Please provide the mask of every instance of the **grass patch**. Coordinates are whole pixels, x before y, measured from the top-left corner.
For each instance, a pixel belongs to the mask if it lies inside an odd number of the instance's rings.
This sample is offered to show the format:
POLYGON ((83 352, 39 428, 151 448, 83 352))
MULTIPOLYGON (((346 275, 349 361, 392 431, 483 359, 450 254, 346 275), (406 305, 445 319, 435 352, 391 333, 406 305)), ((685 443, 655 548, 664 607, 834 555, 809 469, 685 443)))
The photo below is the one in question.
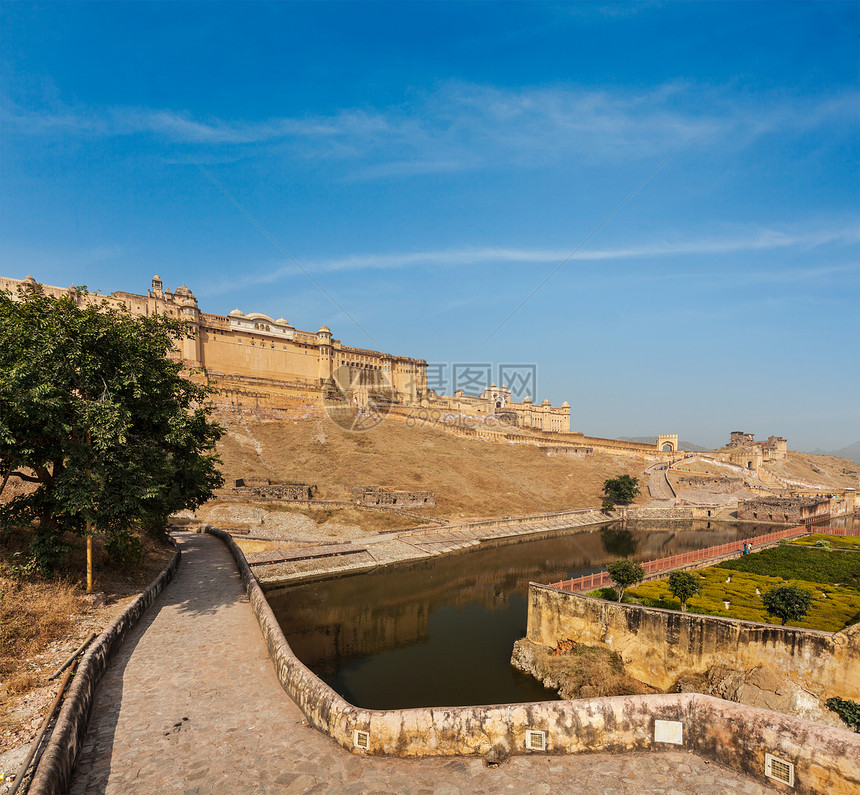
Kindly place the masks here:
POLYGON ((625 673, 622 659, 618 654, 606 648, 586 646, 569 640, 561 641, 555 650, 523 639, 515 647, 515 656, 518 648, 528 652, 539 679, 558 683, 558 691, 562 698, 586 698, 653 693, 660 691, 637 680, 625 673))
POLYGON ((840 536, 817 533, 802 538, 791 541, 790 544, 805 547, 813 547, 826 544, 835 549, 856 551, 860 551, 860 537, 850 536, 840 536))
POLYGON ((719 568, 768 576, 776 575, 787 580, 801 580, 817 583, 839 585, 860 590, 860 556, 835 553, 825 550, 788 544, 784 544, 719 564, 719 568))
MULTIPOLYGON (((786 584, 787 580, 781 577, 728 570, 722 566, 706 568, 698 572, 702 577, 702 592, 687 601, 688 612, 766 623, 779 623, 767 614, 762 601, 762 594, 775 585, 786 584)), ((790 626, 835 632, 860 619, 860 591, 845 587, 792 578, 792 582, 809 589, 813 594, 811 611, 801 622, 790 622, 790 626)), ((642 584, 627 592, 642 605, 667 609, 680 610, 680 602, 671 595, 667 581, 661 580, 642 584)))
POLYGON ((273 550, 278 548, 278 543, 274 542, 253 540, 243 539, 239 537, 234 537, 233 540, 239 548, 244 554, 249 554, 273 550))

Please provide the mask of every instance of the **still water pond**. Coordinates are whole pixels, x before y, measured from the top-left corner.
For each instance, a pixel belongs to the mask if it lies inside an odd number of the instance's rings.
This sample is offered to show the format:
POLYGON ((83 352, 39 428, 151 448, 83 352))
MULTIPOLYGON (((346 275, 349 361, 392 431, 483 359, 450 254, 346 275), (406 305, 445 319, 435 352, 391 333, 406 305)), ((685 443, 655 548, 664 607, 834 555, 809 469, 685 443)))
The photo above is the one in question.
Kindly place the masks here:
POLYGON ((508 703, 555 699, 556 695, 509 665, 513 643, 526 633, 528 582, 548 583, 600 570, 607 562, 623 556, 649 560, 770 532, 774 525, 693 522, 651 523, 612 524, 587 531, 569 531, 536 540, 482 547, 473 552, 412 563, 371 573, 270 591, 267 596, 292 650, 312 671, 355 706, 378 709, 508 703))

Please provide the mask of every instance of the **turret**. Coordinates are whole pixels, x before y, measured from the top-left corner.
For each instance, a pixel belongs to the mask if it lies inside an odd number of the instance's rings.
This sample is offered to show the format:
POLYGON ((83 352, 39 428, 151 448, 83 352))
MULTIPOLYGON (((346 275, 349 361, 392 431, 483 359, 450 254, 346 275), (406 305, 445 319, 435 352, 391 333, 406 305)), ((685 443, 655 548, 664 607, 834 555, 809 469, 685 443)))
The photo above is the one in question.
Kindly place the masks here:
POLYGON ((322 325, 317 332, 317 337, 319 345, 319 352, 318 356, 319 364, 319 378, 321 384, 325 384, 332 376, 333 365, 332 332, 326 325, 322 325))
POLYGON ((199 333, 200 313, 196 297, 184 283, 174 292, 174 299, 178 307, 179 317, 188 324, 192 336, 181 341, 183 359, 193 366, 203 366, 199 333))

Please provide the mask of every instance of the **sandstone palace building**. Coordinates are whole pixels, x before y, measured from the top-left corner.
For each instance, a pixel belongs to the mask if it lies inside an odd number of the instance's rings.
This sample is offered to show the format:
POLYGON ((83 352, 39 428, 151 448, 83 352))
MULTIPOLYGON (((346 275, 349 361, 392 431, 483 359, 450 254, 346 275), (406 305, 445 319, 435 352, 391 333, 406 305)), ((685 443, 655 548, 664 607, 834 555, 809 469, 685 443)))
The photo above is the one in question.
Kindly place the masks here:
MULTIPOLYGON (((315 332, 298 330, 282 317, 276 320, 259 312, 244 313, 238 308, 223 316, 202 311, 194 294, 184 284, 171 292, 156 274, 146 295, 119 291, 106 296, 80 293, 75 289, 38 285, 45 293, 56 296, 67 295, 81 303, 103 302, 127 309, 132 315, 166 315, 186 321, 192 336, 182 340, 179 353, 188 366, 203 373, 216 384, 222 398, 237 406, 251 405, 311 413, 322 406, 323 400, 335 394, 359 407, 373 401, 409 407, 424 407, 473 416, 502 416, 510 426, 560 433, 570 431, 570 404, 553 407, 547 399, 538 405, 527 395, 521 403, 512 401, 509 388, 489 384, 481 395, 471 396, 458 392, 451 396, 439 396, 427 388, 427 364, 426 360, 344 345, 325 324, 315 332)), ((20 286, 38 286, 32 275, 23 280, 0 277, 0 289, 16 294, 20 286)))

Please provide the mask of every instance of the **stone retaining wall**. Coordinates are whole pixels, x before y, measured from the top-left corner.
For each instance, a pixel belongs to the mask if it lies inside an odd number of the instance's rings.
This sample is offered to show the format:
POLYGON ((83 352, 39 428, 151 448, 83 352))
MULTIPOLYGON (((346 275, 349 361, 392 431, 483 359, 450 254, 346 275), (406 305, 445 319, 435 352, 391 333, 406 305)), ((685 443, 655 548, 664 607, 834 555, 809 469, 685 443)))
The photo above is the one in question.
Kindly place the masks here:
POLYGON ((168 565, 141 595, 137 597, 121 615, 95 639, 84 653, 65 698, 54 728, 28 790, 28 795, 54 795, 67 792, 80 749, 84 740, 96 689, 112 657, 147 609, 172 579, 180 562, 181 553, 178 548, 168 565))
POLYGON ((682 674, 705 672, 717 665, 750 669, 762 665, 779 673, 819 697, 837 696, 860 700, 860 624, 832 633, 611 602, 532 583, 529 588, 529 604, 527 637, 535 642, 554 647, 561 640, 571 639, 583 644, 604 646, 620 654, 630 675, 659 689, 669 689, 682 674))
POLYGON ((382 711, 354 707, 315 676, 292 652, 257 582, 235 542, 224 532, 207 526, 206 531, 221 539, 232 551, 282 687, 303 711, 310 724, 352 752, 405 757, 456 755, 480 755, 495 761, 514 754, 547 753, 621 752, 635 750, 668 750, 675 744, 743 772, 775 787, 798 793, 850 793, 860 788, 860 737, 851 733, 698 694, 636 696, 507 705, 409 709, 382 711), (763 776, 766 752, 794 765, 795 784, 791 790, 763 776))

